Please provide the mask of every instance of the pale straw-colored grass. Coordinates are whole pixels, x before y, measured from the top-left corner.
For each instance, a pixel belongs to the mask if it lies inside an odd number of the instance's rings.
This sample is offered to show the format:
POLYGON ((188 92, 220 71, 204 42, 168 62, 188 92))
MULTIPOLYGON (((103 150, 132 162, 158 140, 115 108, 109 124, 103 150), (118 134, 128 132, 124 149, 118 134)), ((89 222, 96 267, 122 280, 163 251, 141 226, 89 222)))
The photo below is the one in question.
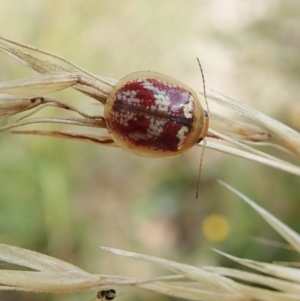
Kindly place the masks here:
MULTIPOLYGON (((12 118, 8 119, 6 124, 0 125, 0 131, 9 131, 20 134, 35 134, 89 141, 106 145, 116 146, 114 142, 107 131, 102 109, 96 109, 97 114, 93 115, 88 114, 64 101, 45 97, 47 94, 69 88, 75 89, 89 96, 90 104, 105 105, 108 94, 117 81, 103 76, 96 75, 59 56, 40 49, 4 38, 0 36, 0 48, 3 52, 40 73, 39 75, 24 78, 0 83, 0 117, 8 117, 25 111, 29 111, 17 119, 12 118), (58 111, 56 116, 42 117, 35 117, 36 113, 49 106, 56 107, 58 111), (67 129, 53 130, 43 130, 39 127, 41 123, 65 124, 67 129), (97 128, 97 134, 87 131, 83 132, 73 125, 87 128, 97 128), (75 113, 74 117, 62 117, 59 111, 67 111, 75 113), (23 126, 35 125, 34 129, 23 130, 23 126)), ((286 151, 292 156, 300 157, 300 134, 281 123, 253 109, 248 106, 217 93, 210 94, 207 98, 247 118, 244 122, 212 112, 210 116, 210 126, 207 138, 207 147, 219 151, 259 162, 273 167, 287 171, 296 175, 300 175, 300 168, 286 159, 285 160, 272 156, 265 152, 260 151, 255 147, 262 144, 282 149, 286 158, 286 151)))
MULTIPOLYGON (((75 266, 55 258, 31 251, 6 245, 0 245, 0 257, 2 261, 19 265, 32 269, 34 271, 0 270, 0 290, 13 290, 30 292, 67 293, 127 285, 134 286, 181 298, 192 300, 300 300, 300 272, 298 268, 276 263, 265 263, 234 257, 219 251, 219 254, 254 270, 249 272, 219 267, 195 267, 159 258, 108 248, 101 248, 115 254, 159 265, 170 271, 173 275, 151 279, 132 278, 99 274, 91 274, 75 266)), ((22 44, 0 37, 0 50, 40 73, 34 76, 0 83, 0 115, 3 119, 0 131, 22 134, 35 134, 85 140, 106 145, 115 145, 106 129, 103 115, 99 109, 99 115, 90 115, 64 101, 45 97, 49 93, 70 88, 75 89, 91 97, 91 101, 99 105, 105 104, 108 93, 116 81, 105 77, 95 75, 58 56, 27 45, 22 44), (40 117, 35 115, 40 111, 49 106, 57 108, 58 116, 40 117), (66 129, 54 130, 46 130, 38 128, 41 123, 65 124, 66 129), (74 113, 75 117, 60 116, 60 111, 68 111, 74 113), (88 132, 91 128, 101 129, 103 134, 88 132), (79 131, 77 126, 86 127, 86 132, 79 131), (34 129, 22 129, 28 125, 35 125, 34 129), (72 130, 67 127, 76 125, 72 130)), ((251 160, 300 176, 300 167, 290 162, 300 157, 300 134, 283 124, 245 105, 214 92, 208 95, 208 99, 230 109, 244 117, 243 121, 234 119, 212 112, 210 116, 211 121, 206 147, 251 160), (281 158, 272 156, 267 152, 258 150, 257 146, 263 144, 283 150, 281 158), (284 159, 288 154, 292 159, 284 159)), ((296 251, 300 252, 300 236, 265 210, 229 185, 220 183, 239 196, 267 221, 296 251)))

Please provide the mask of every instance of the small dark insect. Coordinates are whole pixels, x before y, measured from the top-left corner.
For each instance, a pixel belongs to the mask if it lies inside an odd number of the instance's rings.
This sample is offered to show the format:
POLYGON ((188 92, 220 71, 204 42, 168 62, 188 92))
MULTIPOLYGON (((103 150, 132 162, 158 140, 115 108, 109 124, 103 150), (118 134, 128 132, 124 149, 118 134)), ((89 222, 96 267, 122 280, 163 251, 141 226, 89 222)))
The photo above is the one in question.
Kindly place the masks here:
POLYGON ((101 300, 102 301, 109 301, 114 299, 116 295, 116 291, 113 289, 109 289, 107 290, 102 290, 97 292, 97 298, 101 300))

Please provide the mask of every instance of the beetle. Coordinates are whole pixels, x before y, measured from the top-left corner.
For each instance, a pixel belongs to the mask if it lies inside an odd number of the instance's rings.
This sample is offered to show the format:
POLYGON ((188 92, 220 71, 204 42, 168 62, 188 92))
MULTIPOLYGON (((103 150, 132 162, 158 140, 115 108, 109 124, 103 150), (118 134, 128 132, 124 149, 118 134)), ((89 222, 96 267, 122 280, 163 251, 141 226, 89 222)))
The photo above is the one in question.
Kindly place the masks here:
POLYGON ((208 113, 202 107, 196 93, 186 85, 177 80, 163 74, 156 72, 145 71, 143 72, 136 72, 126 76, 116 83, 108 95, 107 100, 104 106, 104 117, 108 131, 115 143, 123 149, 136 155, 147 157, 173 157, 181 154, 187 151, 197 143, 204 139, 207 133, 209 120, 208 113))

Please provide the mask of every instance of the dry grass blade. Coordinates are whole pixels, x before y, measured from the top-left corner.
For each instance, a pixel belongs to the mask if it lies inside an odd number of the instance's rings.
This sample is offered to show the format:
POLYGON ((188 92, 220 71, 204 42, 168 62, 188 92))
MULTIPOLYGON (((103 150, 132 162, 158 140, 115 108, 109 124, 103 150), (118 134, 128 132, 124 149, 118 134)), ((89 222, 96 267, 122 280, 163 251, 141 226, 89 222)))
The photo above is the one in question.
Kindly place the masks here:
POLYGON ((219 93, 215 92, 213 94, 208 96, 209 99, 214 101, 233 110, 242 115, 254 121, 263 126, 274 134, 276 135, 277 141, 287 148, 291 150, 296 156, 300 157, 300 134, 294 130, 289 127, 270 117, 244 104, 229 98, 219 93))
POLYGON ((142 284, 141 287, 177 297, 192 300, 255 300, 270 301, 276 300, 281 301, 300 300, 300 288, 298 284, 272 278, 271 277, 248 273, 242 271, 218 268, 216 267, 207 267, 202 269, 189 266, 170 261, 134 253, 108 248, 102 248, 116 254, 140 260, 147 261, 161 265, 169 270, 185 276, 188 280, 192 280, 193 287, 190 287, 191 282, 184 282, 160 283, 142 284), (270 287, 271 289, 264 289, 242 284, 237 282, 228 282, 229 278, 224 282, 230 285, 229 291, 227 286, 223 287, 224 281, 219 282, 221 278, 216 277, 217 274, 231 277, 270 287), (207 280, 201 277, 205 275, 204 270, 213 272, 207 280), (273 291, 272 289, 279 290, 281 291, 273 291), (193 282, 198 280, 198 283, 193 282), (214 280, 214 282, 209 282, 214 280))
POLYGON ((264 263, 251 260, 247 259, 242 259, 216 250, 216 252, 217 252, 230 259, 243 265, 251 268, 266 274, 279 278, 289 280, 291 281, 300 283, 300 270, 296 268, 286 267, 282 266, 278 264, 268 263, 264 263))
POLYGON ((299 294, 295 294, 283 293, 265 289, 240 284, 239 286, 242 292, 246 295, 251 296, 251 299, 248 300, 259 301, 299 301, 300 299, 300 298, 299 294))
POLYGON ((65 89, 71 87, 77 83, 80 79, 79 75, 73 73, 61 72, 53 72, 20 79, 0 83, 0 92, 23 97, 35 97, 51 93, 65 89))
POLYGON ((77 271, 82 272, 84 271, 75 266, 58 259, 39 253, 21 248, 10 246, 4 244, 0 244, 0 260, 10 263, 30 268, 34 270, 49 272, 77 271))
POLYGON ((213 301, 226 300, 237 300, 235 301, 251 300, 252 298, 242 293, 239 288, 239 285, 230 279, 221 276, 216 273, 207 272, 203 269, 167 260, 159 258, 111 248, 101 247, 103 249, 118 255, 132 258, 136 260, 140 260, 157 264, 179 275, 183 276, 193 282, 153 282, 138 285, 146 289, 169 295, 174 297, 192 300, 209 300, 213 301), (193 284, 192 287, 189 285, 193 284))
POLYGON ((234 145, 236 147, 230 147, 217 143, 207 147, 262 163, 294 174, 299 175, 300 167, 257 150, 249 146, 249 142, 252 145, 266 145, 277 148, 291 154, 299 157, 300 151, 300 134, 294 130, 274 119, 244 104, 231 99, 215 92, 213 95, 208 95, 209 99, 214 101, 223 106, 227 107, 257 123, 257 125, 252 124, 229 119, 224 116, 212 113, 212 125, 215 120, 219 122, 219 132, 210 128, 210 136, 221 139, 234 145), (247 150, 245 152, 239 149, 247 150))
POLYGON ((59 56, 28 45, 16 42, 0 36, 0 50, 24 64, 29 66, 36 71, 40 73, 63 72, 80 75, 81 82, 77 83, 73 88, 104 103, 108 93, 111 88, 113 80, 98 76, 91 73, 71 62, 59 56), (41 58, 37 57, 41 55, 41 58))
POLYGON ((266 131, 259 127, 248 123, 236 120, 219 114, 211 111, 211 122, 217 130, 225 134, 229 134, 233 137, 240 140, 249 142, 253 141, 254 142, 258 142, 262 141, 263 142, 272 140, 272 135, 266 131))
POLYGON ((247 197, 229 185, 221 181, 219 181, 220 183, 228 189, 233 192, 240 197, 261 215, 271 226, 292 245, 294 249, 298 251, 300 254, 300 235, 288 227, 283 223, 276 218, 267 211, 259 206, 247 197))
POLYGON ((84 133, 68 131, 48 131, 30 130, 26 131, 26 130, 19 131, 15 130, 11 132, 13 133, 20 134, 27 135, 25 134, 32 135, 47 136, 63 138, 85 141, 104 145, 112 147, 118 147, 108 134, 104 134, 92 135, 88 133, 84 133))
POLYGON ((145 282, 134 278, 113 276, 109 275, 93 274, 86 272, 71 271, 67 272, 40 272, 22 271, 0 270, 0 281, 1 283, 0 290, 7 290, 49 293, 57 294, 58 293, 73 293, 96 289, 109 286, 139 286, 139 283, 144 283, 145 282))
MULTIPOLYGON (((243 281, 249 282, 257 285, 266 286, 272 288, 272 289, 295 294, 296 293, 300 294, 300 285, 289 281, 267 276, 249 272, 236 270, 231 268, 213 267, 207 267, 207 270, 215 272, 221 275, 226 276, 243 281)), ((230 259, 239 262, 239 258, 234 257, 222 252, 218 252, 223 255, 224 255, 230 259)))
POLYGON ((75 266, 68 263, 52 257, 32 251, 2 244, 0 247, 0 258, 2 261, 19 265, 36 270, 38 271, 0 270, 0 290, 11 290, 31 292, 58 293, 71 293, 101 288, 109 285, 113 286, 124 285, 138 285, 142 281, 133 278, 125 277, 94 274, 89 273, 75 266))
MULTIPOLYGON (((91 274, 81 269, 60 260, 38 253, 20 248, 4 245, 0 245, 0 257, 3 261, 20 265, 38 270, 39 271, 28 271, 0 270, 0 290, 12 290, 29 292, 60 293, 72 293, 109 286, 115 286, 134 285, 145 289, 163 293, 173 296, 185 298, 192 300, 225 300, 248 300, 232 287, 233 281, 213 273, 185 265, 165 260, 147 256, 137 255, 141 259, 158 262, 165 267, 175 271, 181 275, 175 276, 167 276, 149 280, 145 280, 125 277, 91 274), (201 279, 202 285, 195 282, 191 282, 192 286, 180 282, 172 281, 184 278, 190 276, 196 279, 201 279), (180 274, 184 271, 184 275, 180 274)), ((128 255, 130 253, 124 252, 128 255)))
MULTIPOLYGON (((39 270, 38 272, 34 271, 24 271, 0 270, 0 290, 12 290, 28 292, 51 293, 71 293, 94 289, 98 289, 102 287, 131 285, 150 290, 178 297, 186 298, 190 300, 209 300, 213 301, 222 300, 226 301, 229 300, 249 300, 244 298, 238 293, 234 293, 231 289, 224 293, 224 284, 219 287, 217 283, 215 284, 200 286, 186 286, 180 282, 172 281, 183 278, 183 276, 170 276, 162 277, 150 280, 143 280, 125 277, 101 275, 92 274, 60 260, 41 254, 31 251, 15 247, 4 245, 0 245, 0 258, 4 261, 28 267, 39 270)), ((223 277, 216 275, 216 280, 223 277)), ((206 275, 213 273, 205 271, 206 275)))
POLYGON ((145 261, 157 264, 162 266, 166 269, 178 274, 183 275, 188 278, 203 283, 208 286, 210 286, 216 290, 218 289, 223 290, 223 292, 235 292, 235 283, 224 277, 220 277, 217 275, 195 267, 175 262, 155 257, 140 254, 121 250, 112 248, 100 247, 103 249, 111 252, 115 254, 127 257, 133 258, 133 259, 145 261))
POLYGON ((23 43, 17 42, 7 38, 0 36, 0 49, 8 55, 13 57, 18 60, 25 65, 29 66, 33 69, 39 72, 63 71, 67 71, 71 73, 76 72, 91 78, 96 79, 105 84, 112 86, 117 82, 110 78, 96 75, 90 72, 68 60, 58 55, 23 43), (43 57, 43 59, 40 59, 34 56, 39 55, 43 57), (35 54, 33 55, 29 55, 28 50, 35 54))
MULTIPOLYGON (((250 160, 270 166, 296 175, 300 176, 300 168, 298 166, 280 159, 269 155, 251 148, 247 145, 243 144, 242 143, 226 136, 222 134, 219 134, 219 137, 226 141, 230 142, 234 145, 244 148, 245 150, 240 149, 236 147, 233 147, 219 143, 211 141, 207 141, 206 147, 221 152, 250 160)), ((215 131, 212 132, 216 133, 215 131)))
MULTIPOLYGON (((191 300, 250 300, 249 297, 241 293, 238 287, 238 284, 227 278, 221 277, 215 273, 208 273, 203 269, 167 260, 163 259, 115 249, 102 247, 102 249, 112 252, 118 255, 129 257, 138 260, 146 261, 160 265, 169 270, 180 275, 185 276, 188 280, 197 281, 196 287, 190 288, 189 286, 190 282, 180 283, 182 284, 172 283, 159 283, 158 288, 156 285, 155 290, 173 296, 180 298, 183 298, 191 300)), ((142 285, 141 286, 148 289, 154 290, 152 286, 157 284, 153 283, 150 288, 148 284, 142 285)))
POLYGON ((10 124, 0 127, 0 132, 10 130, 14 128, 32 124, 44 123, 48 123, 63 124, 81 126, 90 127, 103 128, 104 126, 104 121, 102 120, 97 120, 81 118, 66 118, 46 117, 43 117, 39 118, 35 118, 22 120, 24 119, 22 119, 10 124))
POLYGON ((206 286, 202 287, 198 282, 195 287, 189 287, 189 283, 165 282, 149 282, 151 283, 140 284, 139 287, 156 292, 174 297, 189 300, 194 300, 217 301, 250 301, 251 299, 243 294, 236 292, 237 293, 232 292, 228 293, 224 292, 219 292, 216 290, 210 290, 205 287, 206 286))
POLYGON ((23 98, 12 95, 4 94, 0 94, 0 118, 9 116, 17 114, 24 111, 30 110, 34 108, 39 107, 43 102, 41 97, 33 98, 23 98))

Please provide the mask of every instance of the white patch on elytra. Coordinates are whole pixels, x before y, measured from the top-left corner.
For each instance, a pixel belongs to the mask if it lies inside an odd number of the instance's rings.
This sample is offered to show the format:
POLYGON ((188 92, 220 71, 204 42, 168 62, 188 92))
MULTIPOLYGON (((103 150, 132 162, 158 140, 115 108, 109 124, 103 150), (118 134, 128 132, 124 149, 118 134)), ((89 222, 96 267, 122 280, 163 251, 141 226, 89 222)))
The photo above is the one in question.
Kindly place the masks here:
POLYGON ((155 103, 150 106, 151 110, 156 111, 168 112, 170 109, 171 102, 170 101, 168 93, 165 91, 160 89, 153 84, 153 83, 146 80, 145 79, 142 83, 143 88, 148 90, 153 91, 154 102, 155 103))
POLYGON ((177 132, 176 136, 179 140, 178 146, 178 150, 181 149, 186 139, 186 136, 185 135, 188 131, 188 127, 186 126, 182 126, 180 130, 177 132))
MULTIPOLYGON (((121 112, 117 110, 112 110, 110 114, 112 119, 113 120, 123 126, 128 126, 130 120, 135 120, 135 113, 129 110, 130 111, 124 111, 124 110, 121 112)), ((140 100, 134 96, 138 95, 137 94, 137 92, 133 90, 124 90, 120 92, 115 96, 116 100, 120 101, 133 106, 140 104, 140 100)))
POLYGON ((169 96, 166 91, 159 91, 154 94, 155 102, 155 104, 151 106, 152 111, 153 110, 156 110, 164 112, 168 112, 170 109, 171 102, 170 101, 169 96))
POLYGON ((188 101, 189 102, 185 104, 183 108, 184 116, 187 118, 191 118, 193 117, 194 105, 194 101, 195 101, 193 96, 191 95, 189 95, 188 101))
POLYGON ((154 137, 159 137, 163 131, 164 130, 164 126, 167 121, 166 119, 158 119, 154 117, 152 117, 149 119, 150 123, 149 126, 147 130, 147 135, 149 136, 149 140, 150 139, 154 137))
POLYGON ((142 83, 143 88, 149 90, 156 92, 154 91, 159 90, 158 88, 153 85, 154 84, 146 80, 145 79, 142 83))
POLYGON ((136 91, 132 90, 126 90, 119 92, 117 95, 117 100, 126 102, 131 105, 135 105, 140 103, 140 101, 139 99, 135 97, 137 93, 136 91))
POLYGON ((111 111, 111 116, 112 120, 113 120, 119 124, 123 126, 128 126, 130 120, 134 120, 135 119, 135 115, 134 112, 126 111, 119 112, 117 111, 111 111))

